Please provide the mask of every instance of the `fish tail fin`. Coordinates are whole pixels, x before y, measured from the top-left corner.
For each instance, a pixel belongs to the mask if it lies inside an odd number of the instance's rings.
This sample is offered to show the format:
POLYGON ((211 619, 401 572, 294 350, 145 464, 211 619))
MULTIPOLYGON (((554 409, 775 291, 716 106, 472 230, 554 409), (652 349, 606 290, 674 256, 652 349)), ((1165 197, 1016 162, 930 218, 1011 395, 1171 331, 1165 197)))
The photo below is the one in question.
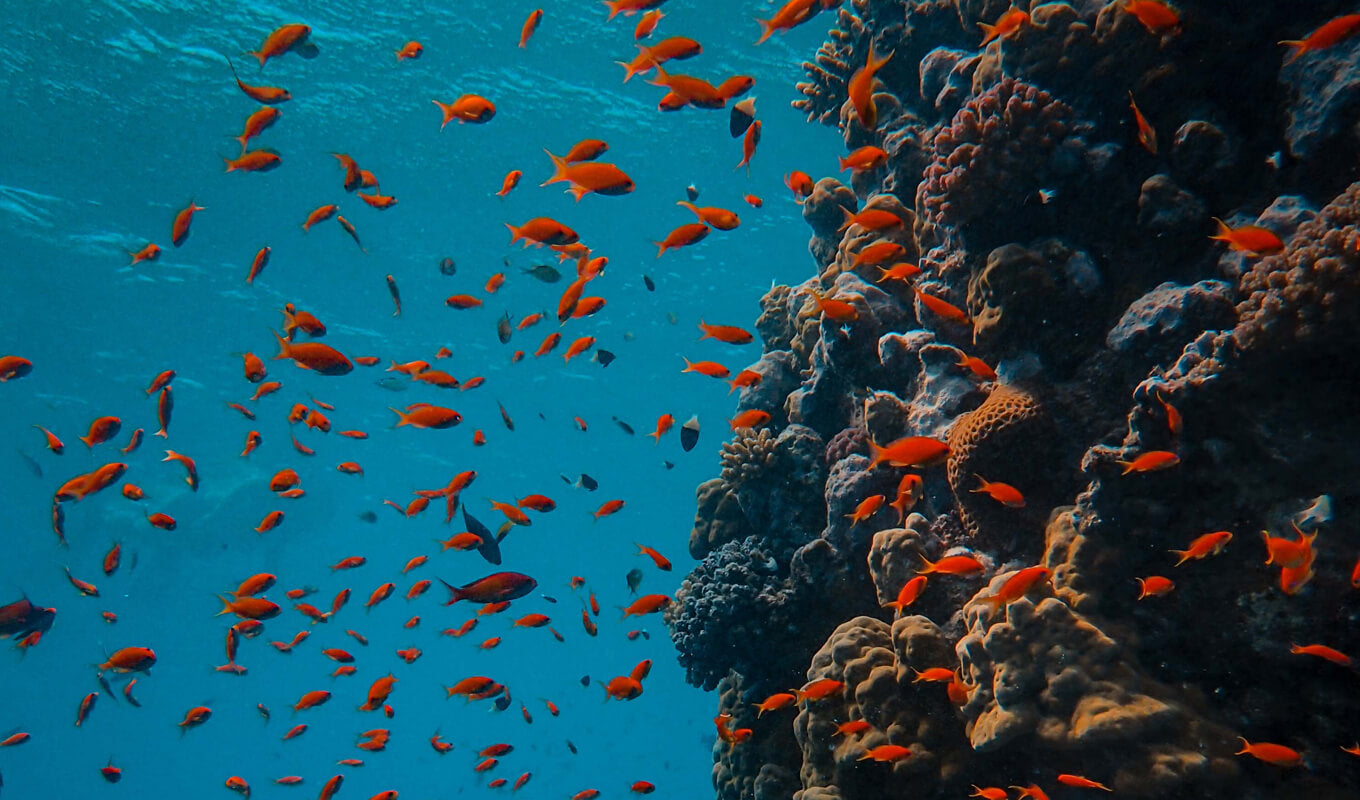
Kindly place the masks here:
POLYGON ((1209 238, 1221 240, 1226 240, 1226 238, 1232 231, 1231 227, 1226 224, 1223 220, 1217 217, 1211 217, 1217 226, 1216 234, 1209 238))
POLYGON ((843 215, 843 221, 837 230, 838 232, 843 231, 853 224, 854 224, 854 215, 849 211, 850 210, 843 205, 839 207, 843 215))
POLYGON ((984 31, 984 37, 980 46, 984 46, 997 37, 998 34, 995 26, 980 22, 976 24, 984 31))
POLYGON ((1132 461, 1116 460, 1115 463, 1124 468, 1120 475, 1126 475, 1133 471, 1134 466, 1132 461))
POLYGON ((260 70, 264 67, 268 57, 262 52, 254 52, 248 51, 244 54, 256 58, 259 64, 260 70))
POLYGON ((512 236, 510 244, 511 246, 522 237, 519 229, 509 223, 504 223, 506 228, 508 229, 512 236))
POLYGON ((1306 42, 1303 40, 1283 40, 1278 42, 1279 45, 1288 46, 1294 48, 1284 61, 1284 65, 1288 65, 1305 53, 1308 49, 1306 42))
POLYGON ((839 171, 844 171, 851 168, 848 158, 838 156, 839 167, 839 171))
POLYGON ((1250 742, 1243 737, 1237 737, 1242 743, 1242 749, 1236 752, 1235 755, 1239 755, 1248 753, 1250 748, 1250 742))
POLYGON ((88 436, 76 437, 89 448, 87 449, 92 449, 92 439, 88 436))
POLYGON ((756 18, 757 23, 759 24, 762 30, 761 34, 754 44, 758 45, 763 43, 774 33, 776 29, 771 20, 756 18))
POLYGON ((397 414, 399 419, 392 427, 394 429, 411 424, 408 415, 404 412, 398 409, 389 406, 389 410, 390 410, 397 414))
POLYGON ((548 155, 554 166, 554 174, 539 186, 544 186, 561 181, 568 180, 566 176, 566 172, 568 165, 564 158, 553 154, 544 147, 544 152, 548 155))
POLYGON ((875 53, 871 42, 870 54, 867 63, 866 70, 872 71, 876 71, 886 65, 893 57, 896 51, 889 51, 886 56, 875 58, 875 53))
POLYGON ((274 357, 274 361, 291 357, 291 344, 271 328, 271 332, 276 339, 280 349, 279 353, 274 357))
POLYGON ((1179 559, 1174 566, 1179 566, 1190 558, 1190 551, 1186 550, 1175 550, 1173 549, 1168 551, 1179 557, 1179 559))
MULTIPOLYGON (((705 339, 713 338, 711 333, 703 318, 701 318, 697 326, 705 333, 698 341, 701 341, 705 339)), ((736 379, 728 382, 734 384, 736 379)))
POLYGON ((936 572, 935 563, 931 561, 923 555, 919 556, 923 563, 925 569, 919 570, 917 574, 930 574, 936 572))
POLYGON ((658 248, 657 258, 660 258, 668 248, 667 244, 664 242, 656 241, 652 241, 652 244, 657 245, 659 249, 658 248))
POLYGON ((462 592, 457 588, 448 583, 441 578, 435 577, 448 590, 450 595, 449 599, 445 604, 446 606, 451 605, 463 599, 464 599, 462 592))
POLYGON ((612 20, 621 11, 621 3, 617 0, 603 0, 604 5, 606 5, 609 10, 607 21, 612 20))
POLYGON ((676 205, 681 206, 689 210, 693 213, 702 221, 702 216, 699 211, 698 207, 691 202, 684 200, 676 201, 676 205))
POLYGON ((223 602, 223 608, 214 616, 221 616, 232 612, 232 601, 220 594, 216 596, 223 602))
POLYGON ((871 470, 884 461, 883 449, 871 436, 869 442, 871 460, 867 469, 871 470))

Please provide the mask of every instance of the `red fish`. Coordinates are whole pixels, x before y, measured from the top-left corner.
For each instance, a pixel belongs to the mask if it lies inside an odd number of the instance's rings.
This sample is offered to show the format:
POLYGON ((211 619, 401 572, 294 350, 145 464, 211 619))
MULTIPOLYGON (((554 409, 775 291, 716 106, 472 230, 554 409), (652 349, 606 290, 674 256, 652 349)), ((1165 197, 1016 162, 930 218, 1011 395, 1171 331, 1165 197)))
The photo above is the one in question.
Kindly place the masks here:
POLYGON ((539 8, 530 13, 524 22, 521 31, 518 47, 521 49, 525 49, 529 40, 534 33, 541 22, 543 15, 543 9, 539 8))
POLYGON ((1012 8, 1000 16, 994 24, 989 24, 978 22, 978 26, 984 31, 984 37, 980 46, 985 46, 994 39, 1009 37, 1030 21, 1030 13, 1018 8, 1012 8))
POLYGON ((871 131, 875 128, 878 116, 877 108, 873 98, 873 89, 876 73, 893 58, 892 51, 880 58, 875 55, 873 43, 871 41, 866 64, 852 75, 847 87, 848 96, 855 110, 858 121, 864 129, 871 131))
POLYGON ((278 57, 290 52, 297 52, 305 57, 315 56, 315 45, 308 44, 307 40, 311 33, 311 28, 303 24, 289 24, 280 27, 269 34, 260 47, 258 51, 245 53, 256 57, 262 70, 270 58, 278 57))
POLYGON ((285 89, 280 87, 260 86, 253 86, 245 84, 241 81, 230 59, 228 58, 229 67, 238 86, 245 95, 257 102, 267 105, 273 105, 291 100, 291 94, 285 89))
POLYGON ((463 94, 452 103, 446 104, 436 100, 431 101, 442 110, 443 118, 440 127, 441 131, 450 121, 457 120, 459 124, 468 123, 480 124, 489 121, 496 114, 496 108, 490 100, 475 94, 463 94))
POLYGON ((173 221, 171 239, 174 246, 178 248, 186 241, 189 235, 191 222, 195 213, 207 209, 196 205, 192 200, 188 205, 177 213, 173 221))
POLYGON ((408 41, 401 49, 395 51, 397 61, 400 62, 407 59, 418 59, 423 53, 423 46, 419 41, 408 41))
POLYGON ((1353 36, 1360 31, 1360 14, 1350 14, 1336 17, 1328 21, 1301 40, 1285 40, 1278 43, 1294 48, 1285 61, 1287 65, 1306 53, 1327 49, 1353 36))

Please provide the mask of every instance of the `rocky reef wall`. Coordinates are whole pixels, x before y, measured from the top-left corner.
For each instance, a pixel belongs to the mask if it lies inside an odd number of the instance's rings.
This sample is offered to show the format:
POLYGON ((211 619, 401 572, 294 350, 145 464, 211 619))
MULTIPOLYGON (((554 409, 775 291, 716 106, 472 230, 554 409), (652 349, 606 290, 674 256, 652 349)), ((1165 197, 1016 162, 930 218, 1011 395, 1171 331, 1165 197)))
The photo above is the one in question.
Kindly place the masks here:
POLYGON ((691 683, 720 690, 718 711, 749 736, 715 743, 714 783, 719 799, 961 798, 977 787, 1038 787, 1062 797, 1079 775, 1131 798, 1356 798, 1360 783, 1360 677, 1345 654, 1360 652, 1360 368, 1360 183, 1356 183, 1360 98, 1360 23, 1324 48, 1282 47, 1357 9, 1347 4, 1185 0, 1170 7, 1145 0, 1033 2, 998 0, 855 0, 840 7, 828 39, 808 64, 797 107, 843 133, 847 149, 881 148, 883 166, 820 180, 804 203, 814 275, 799 287, 775 286, 762 301, 760 383, 742 390, 739 408, 770 412, 762 430, 739 429, 721 453, 721 475, 699 486, 691 554, 700 560, 666 616, 691 683), (872 125, 850 89, 871 53, 892 55, 871 84, 872 125), (796 700, 766 712, 754 705, 798 688, 796 700))

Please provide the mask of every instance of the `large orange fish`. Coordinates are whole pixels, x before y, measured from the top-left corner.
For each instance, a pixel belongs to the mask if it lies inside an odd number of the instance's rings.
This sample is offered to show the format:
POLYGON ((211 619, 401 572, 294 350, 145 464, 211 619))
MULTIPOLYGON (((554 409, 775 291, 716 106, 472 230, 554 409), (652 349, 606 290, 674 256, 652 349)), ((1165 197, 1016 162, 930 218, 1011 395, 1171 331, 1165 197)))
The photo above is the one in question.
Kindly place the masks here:
POLYGON ((459 124, 468 123, 480 124, 487 122, 495 116, 496 108, 490 100, 475 94, 464 94, 448 105, 437 100, 431 100, 435 105, 439 107, 443 115, 440 129, 442 130, 450 121, 457 120, 459 124))
POLYGON ((280 27, 269 34, 260 47, 258 51, 245 53, 256 58, 262 70, 269 59, 281 56, 289 52, 295 52, 307 59, 317 56, 317 47, 307 41, 312 29, 304 24, 289 24, 280 27))
POLYGON ((630 193, 636 188, 633 180, 614 164, 591 161, 573 164, 545 149, 555 168, 554 174, 540 185, 544 186, 564 180, 570 184, 568 191, 578 202, 587 192, 615 196, 630 193))
POLYGON ((497 572, 459 587, 454 587, 441 579, 440 582, 449 590, 449 599, 444 605, 451 605, 463 600, 469 600, 476 603, 493 603, 517 599, 529 593, 537 586, 537 582, 530 576, 513 572, 497 572))
POLYGON ((346 374, 353 370, 353 364, 342 353, 326 344, 314 342, 293 343, 274 333, 280 349, 274 360, 292 359, 298 367, 312 370, 320 374, 333 376, 346 374))
POLYGON ((885 57, 876 57, 873 43, 871 41, 868 57, 865 66, 856 71, 850 80, 847 89, 849 98, 855 110, 857 118, 863 128, 871 131, 875 128, 878 117, 878 111, 872 95, 876 72, 889 62, 893 56, 893 52, 889 52, 885 57))
POLYGON ((1294 48, 1284 63, 1288 64, 1306 53, 1327 49, 1360 32, 1360 14, 1349 14, 1334 18, 1316 29, 1302 40, 1285 40, 1278 43, 1294 48))

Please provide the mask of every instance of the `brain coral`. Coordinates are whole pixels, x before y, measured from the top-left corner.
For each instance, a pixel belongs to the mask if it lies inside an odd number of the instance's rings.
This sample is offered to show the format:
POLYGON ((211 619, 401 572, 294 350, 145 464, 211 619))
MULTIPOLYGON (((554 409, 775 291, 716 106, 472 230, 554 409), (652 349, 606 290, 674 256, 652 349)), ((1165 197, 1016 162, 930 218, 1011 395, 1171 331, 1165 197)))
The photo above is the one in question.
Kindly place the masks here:
POLYGON ((1040 514, 1038 525, 1047 515, 1042 501, 1052 493, 1043 484, 1054 471, 1056 433, 1052 421, 1042 403, 1031 390, 1018 385, 1000 384, 977 409, 959 417, 950 431, 947 474, 964 526, 973 537, 985 536, 988 546, 999 546, 1008 551, 1017 546, 1012 540, 1017 527, 1036 526, 1035 513, 1040 514), (979 487, 978 474, 989 481, 1000 481, 1016 486, 1026 498, 1026 508, 1018 509, 1005 507, 987 495, 971 491, 979 487))

